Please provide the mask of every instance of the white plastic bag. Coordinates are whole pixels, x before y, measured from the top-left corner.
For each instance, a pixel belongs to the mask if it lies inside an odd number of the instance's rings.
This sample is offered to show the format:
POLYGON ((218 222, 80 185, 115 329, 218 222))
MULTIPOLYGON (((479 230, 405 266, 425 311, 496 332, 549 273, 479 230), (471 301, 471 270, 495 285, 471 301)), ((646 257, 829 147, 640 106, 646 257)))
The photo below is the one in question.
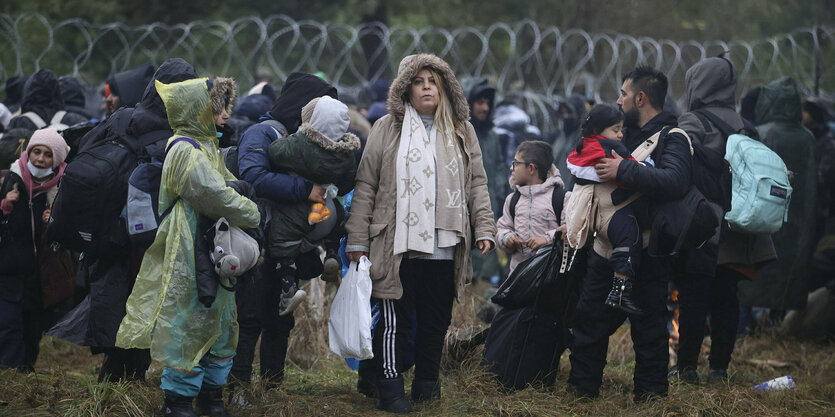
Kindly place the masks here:
POLYGON ((358 263, 353 261, 349 266, 347 274, 343 279, 331 306, 329 320, 329 347, 332 352, 344 358, 368 359, 373 358, 371 328, 372 320, 370 302, 372 283, 369 274, 371 263, 364 255, 358 263))

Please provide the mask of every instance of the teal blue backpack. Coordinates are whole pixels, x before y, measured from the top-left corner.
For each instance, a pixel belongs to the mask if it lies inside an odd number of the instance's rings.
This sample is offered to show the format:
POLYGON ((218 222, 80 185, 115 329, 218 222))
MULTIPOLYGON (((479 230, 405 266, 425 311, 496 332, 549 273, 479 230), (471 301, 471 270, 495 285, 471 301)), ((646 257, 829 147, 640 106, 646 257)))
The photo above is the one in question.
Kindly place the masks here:
POLYGON ((765 233, 769 234, 777 232, 788 219, 788 212, 792 189, 789 182, 787 167, 780 157, 764 144, 741 134, 733 134, 728 137, 725 158, 730 164, 732 171, 732 206, 730 211, 725 214, 725 219, 729 224, 731 230, 749 233, 765 233))

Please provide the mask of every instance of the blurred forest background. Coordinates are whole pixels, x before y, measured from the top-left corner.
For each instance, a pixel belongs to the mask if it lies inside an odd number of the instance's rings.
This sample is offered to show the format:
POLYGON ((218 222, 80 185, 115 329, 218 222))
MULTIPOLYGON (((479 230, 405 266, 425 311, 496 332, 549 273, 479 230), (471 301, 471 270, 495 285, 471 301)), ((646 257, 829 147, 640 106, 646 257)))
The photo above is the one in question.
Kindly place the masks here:
POLYGON ((542 25, 555 25, 562 29, 579 28, 589 31, 614 31, 631 35, 676 40, 700 39, 751 40, 787 32, 797 28, 835 22, 835 1, 831 0, 598 0, 425 0, 314 0, 296 1, 254 0, 238 1, 204 0, 155 1, 139 0, 3 0, 0 12, 14 15, 24 12, 38 12, 51 21, 80 17, 97 25, 116 22, 133 25, 161 22, 170 24, 204 20, 231 21, 240 17, 255 15, 285 14, 297 20, 309 19, 314 21, 355 25, 363 22, 380 21, 390 26, 399 25, 415 27, 432 26, 446 28, 466 26, 485 26, 498 22, 512 23, 524 19, 532 19, 542 25))

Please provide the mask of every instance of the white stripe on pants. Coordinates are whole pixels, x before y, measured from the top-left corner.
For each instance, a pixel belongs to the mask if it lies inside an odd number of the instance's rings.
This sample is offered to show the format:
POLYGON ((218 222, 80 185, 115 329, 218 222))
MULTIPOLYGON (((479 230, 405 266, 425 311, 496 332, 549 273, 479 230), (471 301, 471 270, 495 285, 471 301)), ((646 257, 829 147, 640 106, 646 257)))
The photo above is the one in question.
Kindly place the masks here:
POLYGON ((381 311, 383 318, 382 322, 385 327, 383 337, 383 373, 386 378, 396 378, 398 374, 396 366, 396 317, 394 300, 382 300, 382 307, 381 311))

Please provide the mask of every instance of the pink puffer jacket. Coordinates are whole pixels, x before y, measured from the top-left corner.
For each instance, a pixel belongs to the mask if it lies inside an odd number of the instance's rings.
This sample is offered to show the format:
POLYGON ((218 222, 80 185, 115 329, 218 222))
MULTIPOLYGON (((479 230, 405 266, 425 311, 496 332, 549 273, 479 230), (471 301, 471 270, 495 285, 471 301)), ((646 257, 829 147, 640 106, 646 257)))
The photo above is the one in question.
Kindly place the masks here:
POLYGON ((511 273, 519 263, 532 256, 534 252, 528 247, 509 248, 506 244, 508 237, 515 234, 523 243, 532 237, 545 236, 548 243, 551 243, 559 223, 558 218, 562 218, 562 213, 555 215, 552 203, 552 195, 554 187, 565 187, 558 171, 552 169, 549 173, 554 174, 541 184, 522 186, 517 188, 521 195, 516 205, 514 219, 510 213, 510 204, 513 194, 508 195, 505 201, 502 215, 498 222, 498 245, 509 254, 512 254, 510 265, 511 273))

